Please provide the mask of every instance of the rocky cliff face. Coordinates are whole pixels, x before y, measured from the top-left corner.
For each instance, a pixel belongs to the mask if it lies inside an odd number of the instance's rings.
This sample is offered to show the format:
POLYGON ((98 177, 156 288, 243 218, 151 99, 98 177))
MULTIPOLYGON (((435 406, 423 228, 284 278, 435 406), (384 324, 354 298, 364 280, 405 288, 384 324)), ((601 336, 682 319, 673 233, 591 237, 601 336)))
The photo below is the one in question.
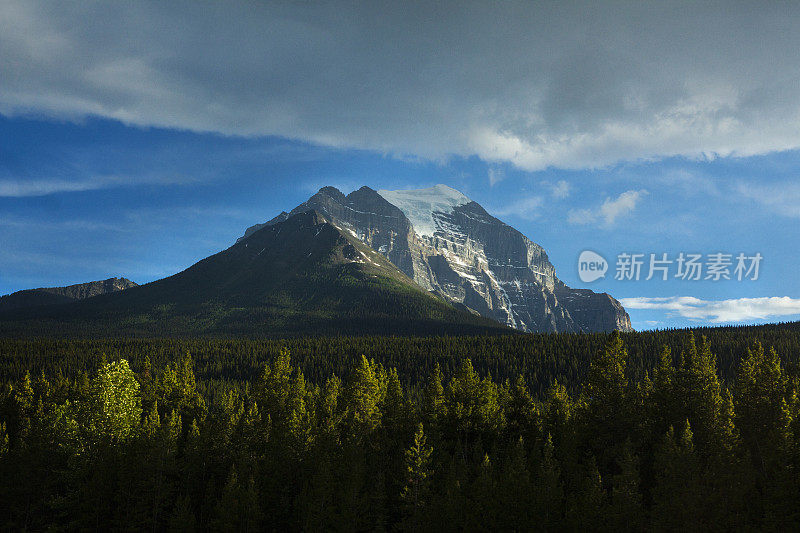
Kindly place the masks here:
POLYGON ((38 290, 60 295, 73 299, 83 299, 99 295, 118 291, 137 286, 136 283, 125 278, 109 278, 109 279, 72 285, 64 287, 44 288, 38 290))
POLYGON ((364 187, 346 196, 333 187, 325 187, 290 213, 282 213, 267 223, 254 226, 246 231, 245 238, 262 227, 284 220, 295 213, 313 210, 321 211, 335 224, 385 256, 420 286, 465 306, 481 315, 524 331, 549 332, 576 332, 630 330, 630 319, 620 303, 609 295, 584 289, 572 289, 558 279, 544 249, 510 226, 491 216, 478 204, 450 187, 439 185, 433 188, 409 191, 377 191, 364 187))

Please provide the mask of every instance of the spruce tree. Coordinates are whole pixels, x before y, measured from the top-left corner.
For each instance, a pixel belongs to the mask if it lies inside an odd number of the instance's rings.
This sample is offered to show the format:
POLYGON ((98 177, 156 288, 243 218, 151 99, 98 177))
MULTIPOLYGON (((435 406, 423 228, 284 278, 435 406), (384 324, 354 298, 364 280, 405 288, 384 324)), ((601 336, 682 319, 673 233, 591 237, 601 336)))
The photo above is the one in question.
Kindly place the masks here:
POLYGON ((656 485, 653 493, 652 518, 651 526, 654 531, 701 531, 703 527, 699 487, 700 475, 699 465, 694 449, 693 436, 689 422, 687 420, 678 433, 671 426, 655 454, 656 485))
POLYGON ((430 487, 431 463, 432 448, 427 445, 422 423, 417 426, 412 445, 405 452, 406 481, 402 494, 402 498, 405 503, 405 529, 412 531, 421 531, 424 521, 426 507, 428 500, 430 487))
POLYGON ((623 447, 621 456, 618 460, 618 473, 613 478, 610 502, 605 512, 607 528, 612 531, 642 531, 646 522, 643 518, 644 510, 642 506, 642 499, 640 491, 640 480, 639 461, 634 452, 632 443, 628 439, 623 447))
POLYGON ((216 507, 216 517, 212 524, 214 531, 243 533, 261 531, 262 514, 258 504, 258 493, 252 477, 246 478, 244 482, 241 481, 235 469, 232 469, 216 507))
POLYGON ((564 489, 561 477, 561 469, 555 457, 553 442, 549 434, 543 444, 540 457, 533 480, 532 497, 533 501, 532 512, 536 520, 535 528, 547 531, 557 530, 564 517, 564 489))

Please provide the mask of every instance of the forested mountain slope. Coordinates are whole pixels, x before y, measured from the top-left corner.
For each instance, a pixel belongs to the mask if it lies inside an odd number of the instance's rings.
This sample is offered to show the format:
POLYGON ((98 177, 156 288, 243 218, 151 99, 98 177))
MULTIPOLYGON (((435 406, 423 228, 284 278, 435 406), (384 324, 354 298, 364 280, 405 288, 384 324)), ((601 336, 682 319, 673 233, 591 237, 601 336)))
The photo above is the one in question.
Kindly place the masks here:
POLYGON ((176 275, 117 293, 109 294, 70 304, 0 313, 0 336, 46 335, 78 337, 141 336, 192 336, 201 335, 267 337, 302 335, 405 334, 468 334, 512 331, 499 324, 453 305, 421 289, 381 255, 329 222, 322 214, 312 211, 301 213, 255 233, 225 250, 201 261, 176 275))
POLYGON ((9 310, 47 305, 53 305, 72 302, 137 286, 136 282, 123 278, 110 278, 105 280, 83 283, 62 287, 52 287, 22 290, 0 297, 0 312, 9 310))

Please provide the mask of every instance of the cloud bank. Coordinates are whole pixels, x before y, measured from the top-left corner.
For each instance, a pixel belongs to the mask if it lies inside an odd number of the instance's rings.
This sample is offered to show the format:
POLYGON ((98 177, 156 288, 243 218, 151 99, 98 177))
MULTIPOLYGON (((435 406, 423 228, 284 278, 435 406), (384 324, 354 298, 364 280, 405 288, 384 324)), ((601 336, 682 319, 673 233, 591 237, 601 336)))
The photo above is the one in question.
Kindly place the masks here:
POLYGON ((591 224, 599 222, 604 227, 609 227, 613 225, 617 219, 630 213, 635 209, 637 204, 642 198, 648 194, 648 190, 630 190, 622 193, 616 198, 606 198, 604 202, 596 209, 573 209, 568 212, 568 222, 572 224, 591 224))
POLYGON ((759 154, 800 147, 797 125, 800 121, 800 3, 721 2, 557 3, 511 2, 398 3, 222 2, 161 1, 76 3, 36 0, 8 0, 0 3, 0 114, 32 114, 71 119, 98 115, 131 124, 250 136, 277 135, 337 147, 355 147, 433 159, 475 155, 489 162, 508 162, 527 170, 598 167, 621 161, 680 155, 694 158, 759 154))
POLYGON ((772 319, 800 314, 800 300, 789 297, 768 297, 731 299, 715 301, 684 296, 682 297, 663 297, 659 298, 637 297, 619 299, 623 306, 629 309, 656 309, 668 311, 672 314, 691 319, 706 320, 716 323, 735 322, 772 319))
POLYGON ((0 178, 0 198, 13 198, 34 197, 62 193, 90 191, 132 186, 138 184, 173 185, 191 183, 197 180, 192 178, 168 176, 93 176, 76 180, 60 178, 49 178, 41 179, 19 178, 14 179, 0 178))

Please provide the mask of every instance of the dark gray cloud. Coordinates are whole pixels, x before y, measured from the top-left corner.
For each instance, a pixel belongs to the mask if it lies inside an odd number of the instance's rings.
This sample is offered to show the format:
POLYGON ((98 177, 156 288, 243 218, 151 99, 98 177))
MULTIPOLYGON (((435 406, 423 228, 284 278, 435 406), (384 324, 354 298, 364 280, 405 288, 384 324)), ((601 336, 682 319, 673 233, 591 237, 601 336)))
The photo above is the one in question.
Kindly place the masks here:
POLYGON ((69 118, 97 115, 143 126, 157 126, 240 135, 279 135, 333 146, 356 147, 430 158, 475 154, 488 161, 508 161, 524 169, 596 167, 622 160, 671 156, 751 155, 800 147, 800 4, 795 2, 615 3, 407 2, 319 3, 309 2, 52 2, 7 0, 0 5, 0 112, 8 115, 31 112, 69 118))

